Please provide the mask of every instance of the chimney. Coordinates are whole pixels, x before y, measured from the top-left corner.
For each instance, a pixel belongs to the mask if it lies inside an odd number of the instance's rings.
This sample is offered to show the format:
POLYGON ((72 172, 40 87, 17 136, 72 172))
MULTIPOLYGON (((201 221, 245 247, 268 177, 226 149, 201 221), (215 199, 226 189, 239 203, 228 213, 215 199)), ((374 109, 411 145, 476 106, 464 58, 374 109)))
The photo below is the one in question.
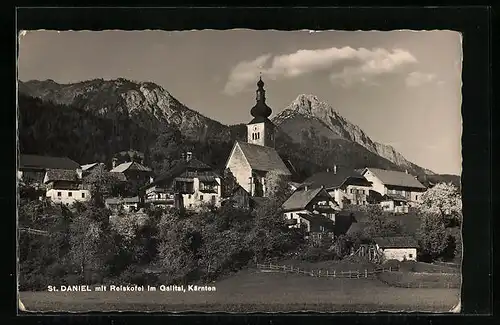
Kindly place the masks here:
POLYGON ((112 161, 112 168, 115 168, 117 164, 117 158, 113 158, 112 161))
POLYGON ((78 179, 82 179, 82 172, 83 172, 81 168, 82 167, 76 169, 77 177, 78 179))
POLYGON ((154 179, 151 175, 149 178, 149 182, 152 183, 154 182, 154 179))
POLYGON ((186 155, 186 161, 190 161, 192 158, 192 152, 187 152, 186 155))
POLYGON ((308 189, 308 184, 305 184, 304 189, 304 191, 307 191, 308 189))
POLYGON ((337 165, 334 165, 334 174, 338 173, 337 172, 337 165))
POLYGON ((408 174, 408 170, 406 168, 405 173, 408 174))

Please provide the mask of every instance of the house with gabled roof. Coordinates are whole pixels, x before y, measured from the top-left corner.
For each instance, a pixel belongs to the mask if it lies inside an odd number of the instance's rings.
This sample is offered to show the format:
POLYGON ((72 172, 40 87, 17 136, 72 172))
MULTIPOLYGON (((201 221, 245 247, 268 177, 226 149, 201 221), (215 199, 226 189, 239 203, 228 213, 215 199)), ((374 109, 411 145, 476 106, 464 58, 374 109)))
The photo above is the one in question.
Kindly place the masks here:
POLYGON ((159 176, 148 184, 141 188, 141 195, 145 204, 150 204, 158 206, 182 208, 195 210, 204 205, 213 206, 220 206, 221 196, 221 177, 208 165, 193 157, 191 152, 188 152, 185 159, 180 160, 169 170, 165 173, 159 176))
MULTIPOLYGON (((366 179, 372 183, 373 190, 384 196, 384 202, 393 202, 396 206, 418 204, 421 200, 422 194, 427 190, 425 186, 418 181, 417 177, 405 172, 368 167, 363 170, 362 174, 366 179)), ((387 206, 385 209, 389 209, 387 206)))
POLYGON ((345 203, 357 205, 366 205, 372 184, 358 172, 354 169, 341 167, 339 169, 335 164, 332 170, 328 169, 327 171, 316 173, 304 181, 302 186, 319 187, 323 186, 339 205, 342 209, 345 203))
POLYGON ((141 185, 148 183, 152 175, 152 171, 150 168, 143 165, 138 162, 134 161, 130 161, 117 165, 113 165, 113 167, 110 171, 111 174, 117 174, 118 179, 122 179, 128 182, 135 183, 141 185))
POLYGON ((46 187, 46 197, 55 203, 60 203, 70 205, 78 201, 81 202, 90 200, 90 190, 83 185, 82 180, 82 175, 75 170, 55 169, 47 169, 43 182, 46 187))
POLYGON ((333 232, 334 229, 335 215, 340 209, 334 200, 326 190, 322 187, 311 189, 306 187, 295 191, 283 204, 282 207, 285 217, 288 221, 289 227, 298 227, 305 226, 307 232, 333 232))
POLYGON ((258 88, 256 92, 256 104, 251 110, 251 114, 254 118, 247 125, 247 142, 237 141, 234 144, 230 154, 226 163, 226 168, 230 170, 235 177, 239 185, 248 192, 251 196, 262 197, 267 197, 266 180, 269 172, 274 172, 282 175, 288 179, 291 177, 291 172, 281 158, 275 149, 275 126, 268 118, 272 112, 271 108, 265 103, 265 96, 264 83, 261 78, 257 84, 258 88))
POLYGON ((57 170, 70 170, 81 173, 81 165, 67 157, 61 157, 47 156, 26 154, 22 154, 19 156, 18 175, 18 179, 21 179, 26 182, 33 182, 42 183, 48 169, 57 170))

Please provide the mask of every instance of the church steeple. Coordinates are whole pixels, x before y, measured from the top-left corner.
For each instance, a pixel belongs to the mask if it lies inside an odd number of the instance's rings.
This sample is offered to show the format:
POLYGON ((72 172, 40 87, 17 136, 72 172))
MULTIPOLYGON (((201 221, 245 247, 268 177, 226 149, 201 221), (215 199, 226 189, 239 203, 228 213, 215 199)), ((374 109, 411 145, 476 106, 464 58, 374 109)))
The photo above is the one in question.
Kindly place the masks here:
POLYGON ((256 104, 251 110, 251 115, 256 118, 267 118, 272 114, 272 110, 265 102, 266 98, 265 95, 264 82, 263 82, 261 77, 260 77, 258 83, 257 81, 256 100, 256 104))
POLYGON ((252 121, 247 126, 247 142, 258 145, 265 146, 274 147, 274 125, 268 118, 272 113, 272 109, 266 104, 266 100, 264 86, 261 76, 257 82, 256 99, 256 104, 252 108, 250 112, 253 117, 252 121))

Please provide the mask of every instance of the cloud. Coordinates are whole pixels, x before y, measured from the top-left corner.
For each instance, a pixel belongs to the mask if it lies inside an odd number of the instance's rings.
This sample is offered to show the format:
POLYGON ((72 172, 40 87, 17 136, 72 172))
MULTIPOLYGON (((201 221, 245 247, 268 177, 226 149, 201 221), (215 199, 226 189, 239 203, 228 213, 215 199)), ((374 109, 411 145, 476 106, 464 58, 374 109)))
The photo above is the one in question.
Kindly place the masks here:
POLYGON ((270 58, 272 54, 265 54, 258 57, 252 61, 243 61, 237 64, 232 70, 228 81, 225 86, 224 91, 227 94, 234 94, 238 93, 242 91, 250 84, 254 83, 258 77, 261 70, 264 65, 270 58))
POLYGON ((407 51, 399 49, 396 49, 391 52, 383 49, 378 49, 376 50, 365 54, 363 57, 362 63, 358 65, 345 67, 340 73, 332 73, 330 76, 330 80, 335 83, 339 82, 344 86, 348 87, 354 84, 359 83, 374 85, 379 85, 374 79, 379 76, 383 75, 392 74, 398 72, 409 64, 417 63, 417 59, 412 54, 407 51))
POLYGON ((345 47, 339 48, 333 47, 331 48, 310 50, 302 49, 293 53, 274 56, 268 54, 260 56, 252 61, 244 61, 237 64, 231 71, 225 89, 226 94, 234 94, 244 90, 253 83, 260 73, 267 78, 274 80, 281 78, 293 78, 317 71, 331 71, 342 64, 345 68, 339 73, 332 72, 330 76, 332 81, 341 80, 346 85, 356 82, 362 82, 372 84, 376 84, 372 77, 384 74, 391 73, 406 65, 417 62, 416 58, 408 51, 401 49, 395 49, 391 51, 381 48, 373 49, 345 47))
MULTIPOLYGON (((436 81, 436 75, 429 73, 423 73, 418 71, 414 71, 414 72, 409 73, 405 80, 407 86, 410 87, 417 87, 430 82, 436 81)), ((442 81, 438 81, 437 80, 438 84, 442 84, 442 81)))

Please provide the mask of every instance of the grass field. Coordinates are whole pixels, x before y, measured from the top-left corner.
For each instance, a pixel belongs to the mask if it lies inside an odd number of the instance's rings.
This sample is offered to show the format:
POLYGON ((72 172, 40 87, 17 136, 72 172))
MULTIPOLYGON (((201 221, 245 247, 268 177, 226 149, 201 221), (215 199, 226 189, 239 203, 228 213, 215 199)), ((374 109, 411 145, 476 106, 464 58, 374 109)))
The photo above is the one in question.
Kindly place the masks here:
POLYGON ((259 272, 255 270, 246 270, 216 283, 216 292, 72 292, 21 292, 20 297, 27 310, 32 311, 76 312, 95 311, 147 311, 168 312, 189 311, 212 312, 296 312, 304 311, 333 312, 415 311, 426 312, 447 312, 458 303, 460 293, 458 289, 427 289, 391 287, 376 279, 339 279, 317 278, 291 274, 271 273, 259 272))

